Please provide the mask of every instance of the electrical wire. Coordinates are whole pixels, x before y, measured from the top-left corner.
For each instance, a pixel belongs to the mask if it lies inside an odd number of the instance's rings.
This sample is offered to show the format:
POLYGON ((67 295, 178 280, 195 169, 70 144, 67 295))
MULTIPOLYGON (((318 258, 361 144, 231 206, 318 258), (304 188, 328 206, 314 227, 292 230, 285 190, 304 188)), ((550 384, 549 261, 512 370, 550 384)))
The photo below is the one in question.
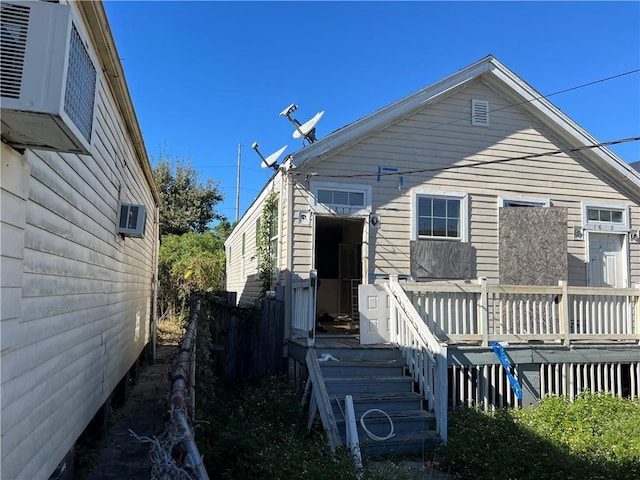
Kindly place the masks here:
MULTIPOLYGON (((526 160, 548 156, 570 153, 604 147, 631 142, 640 141, 640 137, 630 137, 611 141, 577 147, 541 152, 515 157, 506 157, 493 160, 471 162, 463 165, 451 165, 447 166, 393 171, 391 172, 387 171, 368 173, 344 175, 340 174, 330 175, 322 175, 323 178, 363 178, 376 177, 399 176, 420 173, 438 172, 450 170, 455 170, 463 168, 471 168, 484 166, 493 164, 506 163, 521 160, 526 160)), ((305 176, 309 175, 308 173, 290 171, 291 175, 305 176)))

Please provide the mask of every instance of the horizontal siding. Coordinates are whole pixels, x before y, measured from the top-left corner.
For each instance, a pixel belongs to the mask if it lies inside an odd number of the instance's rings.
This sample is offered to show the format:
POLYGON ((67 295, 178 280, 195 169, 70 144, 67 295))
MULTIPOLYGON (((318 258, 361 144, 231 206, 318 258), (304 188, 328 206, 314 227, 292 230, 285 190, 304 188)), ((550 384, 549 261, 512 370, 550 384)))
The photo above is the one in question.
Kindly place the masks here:
MULTIPOLYGON (((509 108, 504 99, 479 81, 475 81, 465 89, 433 105, 418 111, 352 146, 318 162, 310 168, 314 181, 357 183, 373 186, 373 211, 381 216, 381 226, 371 230, 370 244, 376 249, 370 275, 410 274, 409 257, 411 188, 469 193, 470 219, 469 240, 476 250, 477 276, 483 276, 496 283, 499 276, 498 253, 498 195, 549 198, 553 206, 564 207, 568 210, 567 236, 569 259, 569 283, 582 286, 586 283, 585 242, 573 240, 573 226, 582 225, 582 201, 630 205, 632 209, 632 225, 638 225, 639 208, 603 178, 589 169, 579 155, 558 154, 525 159, 519 157, 558 150, 565 147, 555 136, 519 107, 509 108), (470 107, 472 98, 489 100, 490 127, 474 127, 470 125, 470 107), (399 189, 399 175, 377 177, 379 167, 391 167, 403 172, 403 187, 399 189)), ((312 240, 311 227, 294 226, 293 271, 302 272, 311 267, 312 240)), ((631 281, 639 281, 640 244, 631 244, 631 281)), ((309 208, 306 192, 296 194, 295 209, 309 208)), ((298 179, 309 172, 301 171, 298 179)))
POLYGON ((107 81, 103 75, 98 88, 94 142, 90 156, 27 150, 23 156, 3 145, 2 209, 3 241, 10 241, 12 248, 3 248, 1 348, 2 444, 3 478, 47 478, 139 355, 150 337, 156 211, 153 196, 107 81), (117 234, 118 202, 146 205, 147 213, 144 239, 121 237, 117 234), (24 195, 9 190, 4 163, 25 172, 24 195), (20 308, 10 310, 4 306, 7 299, 20 308), (11 268, 11 278, 4 275, 5 264, 11 268))

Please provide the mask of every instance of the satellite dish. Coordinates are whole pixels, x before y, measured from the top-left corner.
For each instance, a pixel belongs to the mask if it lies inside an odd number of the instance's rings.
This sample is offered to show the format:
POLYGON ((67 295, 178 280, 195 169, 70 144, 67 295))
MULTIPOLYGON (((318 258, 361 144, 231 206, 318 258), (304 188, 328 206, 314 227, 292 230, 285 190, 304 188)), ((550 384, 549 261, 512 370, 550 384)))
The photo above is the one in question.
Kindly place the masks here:
POLYGON ((277 170, 277 161, 278 159, 286 149, 287 145, 283 146, 278 150, 265 158, 258 149, 259 145, 257 141, 252 144, 252 149, 254 149, 258 155, 262 160, 261 165, 262 168, 274 168, 274 170, 277 170))
POLYGON ((313 118, 301 125, 297 127, 293 134, 293 138, 296 139, 304 137, 306 138, 311 132, 315 127, 324 114, 324 110, 316 114, 313 118))
POLYGON ((296 119, 291 117, 291 114, 299 108, 296 104, 291 104, 279 114, 285 116, 293 125, 295 129, 293 136, 294 139, 302 138, 306 140, 310 143, 314 143, 316 141, 315 132, 315 126, 324 115, 324 111, 319 112, 310 120, 302 124, 296 119))

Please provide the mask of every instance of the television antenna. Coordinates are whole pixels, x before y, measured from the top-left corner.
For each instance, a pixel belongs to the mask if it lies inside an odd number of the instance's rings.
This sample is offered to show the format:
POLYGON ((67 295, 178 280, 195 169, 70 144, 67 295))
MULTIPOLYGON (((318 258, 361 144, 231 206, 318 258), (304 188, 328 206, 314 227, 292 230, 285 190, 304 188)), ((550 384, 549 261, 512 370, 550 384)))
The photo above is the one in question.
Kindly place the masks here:
POLYGON ((294 139, 302 138, 310 143, 314 143, 316 141, 316 137, 315 133, 316 131, 315 127, 324 114, 324 111, 319 112, 312 118, 308 121, 304 123, 299 122, 297 119, 291 117, 291 114, 298 109, 298 105, 295 104, 291 104, 279 114, 284 116, 291 122, 295 129, 292 135, 294 139))
POLYGON ((283 146, 278 150, 265 158, 259 150, 259 144, 257 141, 253 143, 251 148, 257 152, 258 156, 262 159, 261 166, 263 168, 272 168, 276 171, 278 168, 277 161, 278 159, 287 147, 287 145, 283 146))

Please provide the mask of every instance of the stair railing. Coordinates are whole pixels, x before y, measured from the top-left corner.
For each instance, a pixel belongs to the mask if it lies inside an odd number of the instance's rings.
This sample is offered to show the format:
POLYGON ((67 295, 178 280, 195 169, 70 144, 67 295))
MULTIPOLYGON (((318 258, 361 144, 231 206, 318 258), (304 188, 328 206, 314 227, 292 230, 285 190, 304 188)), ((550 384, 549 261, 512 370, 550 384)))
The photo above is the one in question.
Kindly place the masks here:
POLYGON ((316 354, 316 349, 308 349, 306 357, 306 363, 309 375, 309 379, 311 387, 311 395, 309 413, 308 429, 310 429, 317 410, 320 414, 321 420, 326 433, 329 446, 333 453, 337 448, 343 446, 337 426, 330 400, 316 354))
POLYGON ((421 393, 427 402, 428 408, 433 412, 436 422, 436 429, 443 443, 447 443, 447 400, 448 396, 447 375, 447 346, 439 341, 424 322, 404 291, 399 284, 396 276, 390 276, 390 281, 384 285, 390 300, 390 318, 391 342, 397 345, 403 353, 408 369, 414 380, 419 386, 421 393))

